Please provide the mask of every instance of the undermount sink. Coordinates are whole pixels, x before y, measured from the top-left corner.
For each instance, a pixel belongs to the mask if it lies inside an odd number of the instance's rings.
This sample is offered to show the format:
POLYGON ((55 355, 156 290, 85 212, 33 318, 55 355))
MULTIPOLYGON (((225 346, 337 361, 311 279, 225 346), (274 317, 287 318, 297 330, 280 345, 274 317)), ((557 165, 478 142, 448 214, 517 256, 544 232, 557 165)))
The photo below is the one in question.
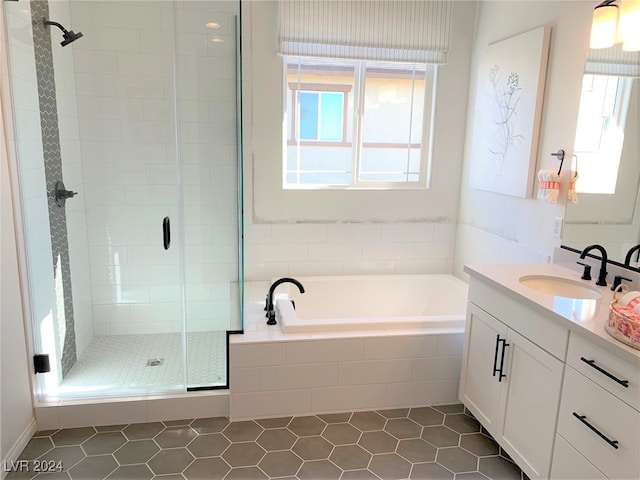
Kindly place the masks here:
POLYGON ((519 282, 523 285, 536 291, 550 295, 561 297, 577 299, 599 299, 603 294, 597 289, 576 281, 561 277, 545 275, 529 275, 520 277, 519 282))

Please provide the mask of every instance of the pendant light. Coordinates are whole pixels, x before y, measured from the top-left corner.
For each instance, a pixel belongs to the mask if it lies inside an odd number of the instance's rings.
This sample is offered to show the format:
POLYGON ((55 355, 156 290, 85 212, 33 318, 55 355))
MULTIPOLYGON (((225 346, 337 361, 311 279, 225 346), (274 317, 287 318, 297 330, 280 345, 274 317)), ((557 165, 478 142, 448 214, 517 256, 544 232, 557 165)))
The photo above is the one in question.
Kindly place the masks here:
POLYGON ((622 49, 625 51, 640 51, 640 0, 622 0, 620 7, 620 13, 618 25, 618 38, 622 43, 622 49))
POLYGON ((615 3, 615 0, 605 0, 594 8, 590 42, 590 48, 595 49, 608 48, 612 46, 616 43, 617 37, 618 7, 615 3))

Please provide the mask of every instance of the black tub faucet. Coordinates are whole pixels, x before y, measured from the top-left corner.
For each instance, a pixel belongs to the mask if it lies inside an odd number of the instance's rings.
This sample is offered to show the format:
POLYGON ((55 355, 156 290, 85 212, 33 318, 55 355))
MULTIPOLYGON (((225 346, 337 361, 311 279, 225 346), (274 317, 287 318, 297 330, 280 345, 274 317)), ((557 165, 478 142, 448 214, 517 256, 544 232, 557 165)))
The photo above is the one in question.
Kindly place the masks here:
POLYGON ((605 286, 608 284, 606 283, 607 269, 606 271, 608 258, 605 248, 597 244, 592 244, 594 245, 587 246, 582 252, 580 256, 581 259, 584 259, 589 251, 594 250, 598 250, 601 254, 601 264, 597 282, 596 285, 601 286, 605 286))
POLYGON ((267 313, 265 314, 266 318, 268 318, 267 325, 274 325, 277 323, 275 319, 275 309, 273 303, 273 295, 276 287, 283 283, 291 283, 297 286, 301 294, 306 292, 302 284, 296 279, 287 277, 283 277, 273 282, 269 289, 266 299, 265 309, 267 313))
MULTIPOLYGON (((637 251, 640 255, 640 244, 638 244, 629 249, 629 250, 626 255, 624 264, 626 265, 624 266, 631 266, 631 262, 633 254, 637 251)), ((637 257, 636 261, 639 258, 637 257)))

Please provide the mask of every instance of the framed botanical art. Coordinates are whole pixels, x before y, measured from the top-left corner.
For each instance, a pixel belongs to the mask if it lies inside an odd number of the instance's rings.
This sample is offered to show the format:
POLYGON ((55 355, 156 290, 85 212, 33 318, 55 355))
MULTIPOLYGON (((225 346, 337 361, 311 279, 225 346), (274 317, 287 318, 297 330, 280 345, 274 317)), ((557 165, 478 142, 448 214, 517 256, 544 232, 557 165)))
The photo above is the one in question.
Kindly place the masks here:
POLYGON ((479 58, 471 156, 470 183, 473 188, 524 198, 530 198, 532 193, 538 145, 538 141, 550 38, 550 27, 544 26, 489 45, 482 53, 479 58))

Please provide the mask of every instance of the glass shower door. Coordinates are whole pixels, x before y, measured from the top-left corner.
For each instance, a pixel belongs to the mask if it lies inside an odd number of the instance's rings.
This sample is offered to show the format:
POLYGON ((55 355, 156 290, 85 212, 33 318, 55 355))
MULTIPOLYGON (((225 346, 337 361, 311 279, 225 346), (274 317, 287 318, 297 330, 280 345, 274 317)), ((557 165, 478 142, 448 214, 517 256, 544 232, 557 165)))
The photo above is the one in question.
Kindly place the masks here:
POLYGON ((94 337, 88 348, 98 345, 107 351, 81 357, 79 364, 98 358, 99 367, 119 375, 113 383, 119 391, 152 393, 185 389, 184 314, 182 252, 180 229, 181 223, 177 135, 176 97, 175 2, 159 1, 137 2, 71 2, 69 6, 71 23, 85 34, 83 38, 75 42, 73 54, 82 164, 91 275, 94 337))
POLYGON ((98 2, 37 0, 30 2, 6 2, 10 61, 10 72, 17 128, 16 141, 34 344, 43 371, 36 376, 42 399, 76 396, 97 396, 185 391, 184 306, 184 275, 181 236, 175 232, 182 223, 180 204, 175 87, 175 6, 173 2, 98 2), (42 21, 46 18, 84 35, 70 44, 62 45, 62 31, 42 21), (64 201, 56 200, 56 191, 76 192, 64 201))
POLYGON ((179 140, 181 188, 184 210, 186 343, 187 355, 187 389, 218 388, 227 386, 227 331, 239 328, 240 288, 239 273, 239 205, 240 191, 239 174, 238 83, 237 79, 240 2, 216 1, 180 1, 176 8, 177 62, 181 67, 177 74, 179 140))
POLYGON ((49 361, 50 371, 36 374, 42 399, 150 393, 227 387, 227 330, 240 330, 241 262, 241 174, 238 119, 239 1, 126 1, 34 0, 5 3, 17 132, 18 167, 35 352, 49 361), (62 46, 62 30, 44 23, 45 18, 83 35, 62 46), (59 205, 54 194, 59 188, 75 194, 59 205))
MULTIPOLYGON (((88 248, 92 338, 78 353, 78 361, 60 385, 63 391, 71 384, 100 393, 149 393, 184 389, 185 360, 183 343, 184 315, 181 239, 176 233, 181 223, 179 204, 175 101, 174 2, 72 2, 49 2, 51 16, 62 17, 68 8, 69 25, 85 35, 65 49, 59 47, 52 32, 56 84, 76 86, 69 94, 69 103, 75 93, 81 180, 77 188, 78 241, 70 244, 70 250, 80 257, 85 233, 88 248), (83 212, 86 227, 81 229, 83 212)), ((60 115, 61 131, 65 131, 64 121, 73 127, 75 119, 60 115)), ((83 285, 83 278, 73 282, 73 294, 83 285)), ((72 273, 83 263, 81 257, 72 262, 72 273)))

